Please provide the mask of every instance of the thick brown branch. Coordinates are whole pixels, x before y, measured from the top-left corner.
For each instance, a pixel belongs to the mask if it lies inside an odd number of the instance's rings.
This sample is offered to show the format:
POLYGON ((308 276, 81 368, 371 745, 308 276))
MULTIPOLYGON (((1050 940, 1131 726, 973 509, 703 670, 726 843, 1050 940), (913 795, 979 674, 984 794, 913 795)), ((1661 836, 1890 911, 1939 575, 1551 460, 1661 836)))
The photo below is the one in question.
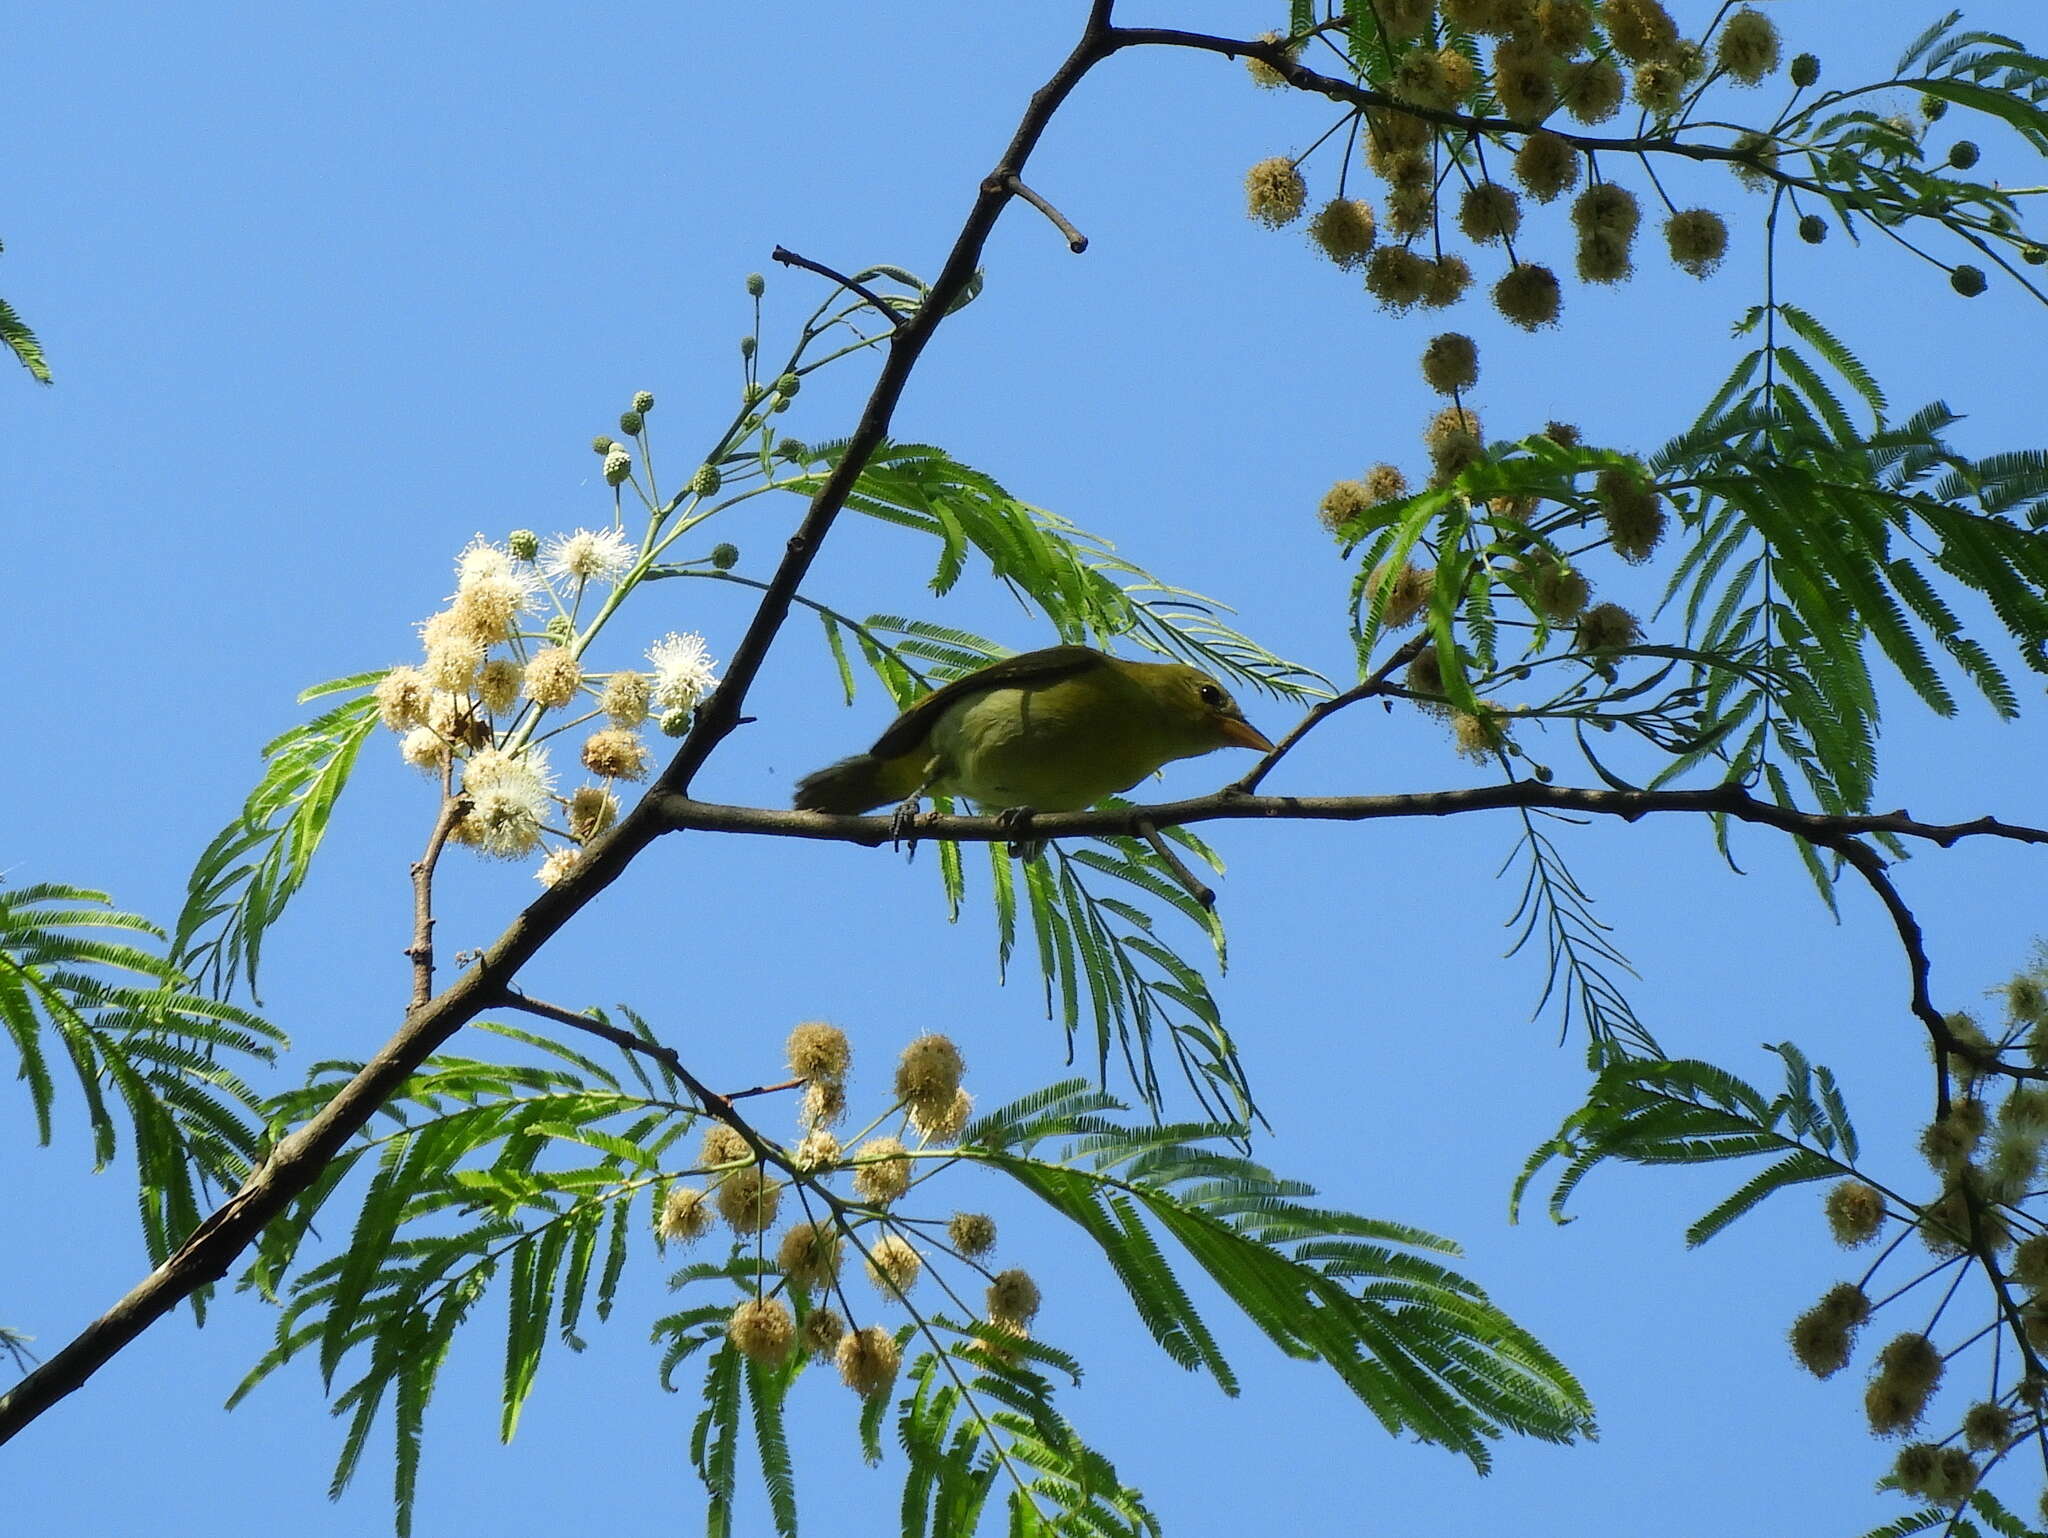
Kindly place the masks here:
POLYGON ((1013 173, 1007 176, 1004 184, 1009 191, 1029 203, 1048 219, 1067 240, 1071 251, 1077 255, 1086 251, 1089 239, 1076 228, 1052 205, 1013 173))

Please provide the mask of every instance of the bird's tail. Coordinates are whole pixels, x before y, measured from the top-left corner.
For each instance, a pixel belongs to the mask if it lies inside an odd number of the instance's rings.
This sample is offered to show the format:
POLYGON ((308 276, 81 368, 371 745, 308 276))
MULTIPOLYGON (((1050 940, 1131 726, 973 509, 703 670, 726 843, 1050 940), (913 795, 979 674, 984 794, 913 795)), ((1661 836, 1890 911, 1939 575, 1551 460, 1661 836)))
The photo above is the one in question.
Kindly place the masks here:
POLYGON ((899 763, 864 752, 841 760, 798 780, 793 800, 795 809, 838 814, 859 814, 902 799, 914 785, 900 787, 894 782, 902 776, 889 772, 900 767, 899 763))

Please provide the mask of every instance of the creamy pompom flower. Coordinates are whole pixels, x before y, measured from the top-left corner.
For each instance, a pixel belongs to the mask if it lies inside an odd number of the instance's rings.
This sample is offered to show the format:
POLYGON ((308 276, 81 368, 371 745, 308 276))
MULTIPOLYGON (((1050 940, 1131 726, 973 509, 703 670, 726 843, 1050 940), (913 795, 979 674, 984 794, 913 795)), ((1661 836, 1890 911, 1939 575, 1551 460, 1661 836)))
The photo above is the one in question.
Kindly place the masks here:
POLYGON ((599 707, 615 725, 628 728, 639 726, 649 716, 652 684, 647 675, 631 670, 614 673, 607 679, 600 696, 599 707))
POLYGON ((448 761, 450 749, 446 741, 429 727, 421 726, 410 729, 400 741, 400 752, 402 760, 409 765, 424 772, 439 772, 448 761))
POLYGON ((894 1297, 911 1289, 919 1278, 923 1265, 922 1256, 905 1240, 894 1233, 881 1238, 867 1253, 866 1272, 871 1283, 886 1297, 894 1297))
POLYGON ((949 1143, 959 1139, 972 1117, 974 1098, 965 1088, 956 1088, 950 1100, 938 1106, 912 1103, 909 1113, 910 1126, 922 1137, 930 1142, 949 1143))
POLYGON ((654 670, 652 701, 664 711, 692 709, 716 685, 715 665, 701 634, 671 632, 649 648, 646 654, 654 670))
POLYGON ((582 851, 572 848, 562 848, 549 853, 534 874, 536 880, 546 887, 552 887, 565 878, 575 866, 582 851))
POLYGON ((568 581, 613 583, 633 565, 637 552, 621 531, 608 528, 600 530, 577 529, 572 534, 551 536, 545 543, 541 556, 541 568, 548 577, 568 581))
POLYGON ((458 555, 455 564, 458 592, 485 580, 510 577, 515 575, 515 560, 508 549, 492 542, 479 531, 458 555))
POLYGON ((796 1334, 795 1323, 787 1307, 776 1299, 757 1299, 746 1300, 736 1307, 728 1323, 728 1338, 741 1353, 754 1361, 769 1365, 780 1365, 788 1356, 796 1334))
POLYGON ((708 1230, 714 1221, 713 1211, 704 1188, 685 1185, 672 1188, 664 1201, 659 1221, 659 1231, 663 1239, 687 1243, 695 1240, 708 1230))
POLYGON ((393 667, 378 684, 374 692, 382 724, 389 730, 402 733, 424 723, 432 692, 426 677, 419 669, 409 666, 393 667))
POLYGON ((464 771, 463 790, 471 799, 471 809, 462 822, 466 841, 485 854, 508 859, 524 856, 537 846, 542 828, 552 804, 553 777, 544 750, 531 746, 514 755, 488 748, 473 754, 464 771))
POLYGON ((879 1326, 872 1325, 848 1333, 840 1339, 835 1352, 835 1361, 844 1382, 865 1400, 886 1392, 894 1379, 900 1362, 900 1346, 893 1334, 879 1326))
POLYGON ((883 1207, 901 1196, 909 1189, 911 1177, 911 1161, 902 1143, 894 1137, 880 1137, 864 1142, 854 1153, 854 1189, 861 1200, 883 1207))

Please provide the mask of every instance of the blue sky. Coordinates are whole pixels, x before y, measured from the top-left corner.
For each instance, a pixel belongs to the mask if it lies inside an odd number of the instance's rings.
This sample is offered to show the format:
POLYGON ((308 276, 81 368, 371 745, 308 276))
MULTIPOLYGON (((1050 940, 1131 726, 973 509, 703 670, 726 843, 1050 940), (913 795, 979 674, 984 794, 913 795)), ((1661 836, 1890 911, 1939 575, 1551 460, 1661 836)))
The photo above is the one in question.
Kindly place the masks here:
MULTIPOLYGON (((1029 94, 1067 50, 1080 4, 941 7, 43 7, 13 18, 0 289, 42 334, 59 385, 0 389, 14 580, 5 623, 23 688, 1 862, 10 881, 71 880, 168 921, 195 853, 236 808, 304 684, 404 659, 472 532, 593 525, 610 507, 586 443, 646 388, 671 475, 731 412, 750 271, 769 271, 762 346, 772 354, 820 296, 811 278, 769 267, 777 242, 843 270, 887 260, 930 275, 1029 94)), ((1091 1364, 1065 1408, 1176 1531, 1858 1533, 1904 1508, 1869 1489, 1886 1456, 1862 1431, 1858 1374, 1814 1384, 1783 1351, 1787 1323, 1846 1268, 1801 1192, 1691 1255, 1680 1231, 1732 1182, 1727 1172, 1596 1177, 1572 1226, 1505 1222, 1510 1178, 1578 1098, 1581 1045, 1530 1019, 1541 971, 1504 950, 1506 818, 1409 825, 1218 827, 1233 967, 1217 988, 1275 1129, 1260 1156, 1343 1205, 1459 1238, 1468 1271, 1575 1368, 1599 1405, 1602 1441, 1573 1449, 1505 1443, 1487 1480, 1441 1451, 1390 1441, 1335 1384, 1229 1331, 1245 1392, 1230 1402, 1153 1351, 1107 1277, 1046 1220, 1004 1195, 1004 1254, 1045 1284, 1041 1331, 1091 1364)), ((1324 487, 1380 458, 1417 466, 1430 397, 1414 361, 1436 324, 1382 315, 1351 278, 1241 217, 1243 168, 1310 143, 1329 120, 1316 103, 1254 90, 1222 59, 1144 50, 1101 69, 1047 135, 1029 178, 1092 238, 1078 258, 1029 210, 1011 209, 988 246, 985 295, 943 328, 900 408, 896 435, 940 444, 1172 581, 1224 598, 1274 650, 1343 676, 1346 568, 1314 517, 1324 487)), ((871 1088, 910 1036, 953 1034, 989 1104, 1061 1074, 1061 1045, 1025 970, 999 990, 985 908, 947 927, 932 865, 868 850, 691 836, 661 843, 529 969, 529 990, 569 1004, 633 1003, 715 1084, 771 1077, 789 1024, 822 1015, 854 1033, 871 1088)), ((1792 1039, 1840 1072, 1878 1166, 1904 1174, 1925 1102, 1923 1056, 1883 917, 1857 892, 1834 924, 1783 847, 1746 835, 1731 874, 1699 825, 1569 829, 1568 853, 1644 975, 1634 999, 1667 1046, 1769 1080, 1762 1042, 1792 1039)), ((261 1516, 308 1534, 384 1531, 388 1442, 338 1506, 323 1498, 337 1437, 310 1366, 283 1372, 232 1416, 217 1407, 269 1338, 264 1308, 227 1295, 203 1332, 167 1321, 10 1448, 8 1500, 20 1533, 195 1534, 261 1516)), ((584 1355, 551 1354, 514 1448, 496 1444, 499 1304, 483 1308, 432 1413, 421 1533, 690 1530, 702 1505, 685 1453, 693 1404, 656 1387, 644 1325, 668 1304, 651 1254, 584 1355)), ((1597 440, 1647 450, 1687 423, 1738 353, 1728 327, 1760 295, 1759 202, 1708 171, 1672 173, 1738 225, 1728 266, 1703 285, 1647 260, 1627 288, 1569 292, 1561 331, 1506 334, 1478 299, 1445 319, 1481 341, 1479 408, 1496 437, 1566 416, 1597 440)), ((306 1062, 367 1053, 393 1029, 405 993, 406 871, 433 815, 429 795, 378 739, 304 897, 270 944, 264 1002, 306 1062)), ((1837 238, 1784 262, 1782 292, 1834 325, 1908 407, 1945 397, 1975 452, 2037 442, 2041 309, 2003 285, 1968 306, 1930 268, 1837 238)), ((55 1148, 36 1150, 22 1097, 0 1131, 14 1237, 0 1266, 0 1319, 56 1346, 142 1274, 123 1169, 92 1177, 75 1105, 55 1148)), ((843 710, 816 630, 793 623, 699 791, 711 798, 782 806, 794 776, 867 742, 888 715, 875 688, 843 710)), ((1946 724, 1895 698, 1879 805, 2043 823, 2038 686, 2022 680, 2029 718, 2002 726, 1974 705, 1946 724)), ((1964 1007, 2014 969, 2044 925, 2040 865, 2004 848, 1922 856, 1899 876, 1928 929, 1943 1007, 1964 1007)), ((900 531, 843 519, 806 590, 846 609, 922 614, 1025 648, 1051 639, 985 584, 926 594, 931 552, 900 531)), ((1367 711, 1317 734, 1268 788, 1308 794, 1426 789, 1481 779, 1426 718, 1367 711)), ((851 1396, 821 1375, 797 1394, 800 1494, 819 1533, 890 1531, 898 1484, 858 1465, 851 1396)), ((1772 6, 1791 46, 1817 48, 1832 81, 1885 67, 1933 10, 1815 2, 1772 6)), ((441 900, 444 949, 486 943, 533 890, 524 868, 451 861, 441 900)), ((737 591, 681 582, 648 589, 633 635, 696 628, 726 658, 747 614, 737 591)), ((847 432, 868 378, 856 361, 811 382, 786 424, 811 440, 847 432)), ((801 504, 758 499, 716 527, 765 576, 801 504)), ((1133 2, 1121 19, 1255 33, 1285 7, 1133 2)), ((1236 767, 1205 759, 1170 769, 1161 793, 1199 792, 1236 767)), ((1972 6, 1972 22, 2024 31, 2027 5, 1972 6)), ((1255 700, 1252 718, 1277 736, 1286 711, 1255 700)))

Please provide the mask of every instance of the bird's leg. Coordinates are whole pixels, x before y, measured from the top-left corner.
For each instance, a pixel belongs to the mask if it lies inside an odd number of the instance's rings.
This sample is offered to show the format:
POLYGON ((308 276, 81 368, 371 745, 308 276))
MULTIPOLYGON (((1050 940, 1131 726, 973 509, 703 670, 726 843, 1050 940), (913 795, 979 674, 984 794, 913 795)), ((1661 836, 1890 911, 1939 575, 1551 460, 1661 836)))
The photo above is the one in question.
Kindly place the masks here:
POLYGON ((1033 808, 1026 806, 1005 808, 997 817, 998 824, 1010 837, 1007 846, 1008 852, 1027 861, 1038 857, 1042 852, 1046 841, 1042 839, 1030 839, 1023 835, 1035 813, 1033 808))
POLYGON ((908 845, 908 859, 914 860, 917 839, 915 829, 921 800, 943 775, 944 765, 936 756, 927 766, 922 780, 909 796, 897 806, 891 818, 891 848, 908 845))

